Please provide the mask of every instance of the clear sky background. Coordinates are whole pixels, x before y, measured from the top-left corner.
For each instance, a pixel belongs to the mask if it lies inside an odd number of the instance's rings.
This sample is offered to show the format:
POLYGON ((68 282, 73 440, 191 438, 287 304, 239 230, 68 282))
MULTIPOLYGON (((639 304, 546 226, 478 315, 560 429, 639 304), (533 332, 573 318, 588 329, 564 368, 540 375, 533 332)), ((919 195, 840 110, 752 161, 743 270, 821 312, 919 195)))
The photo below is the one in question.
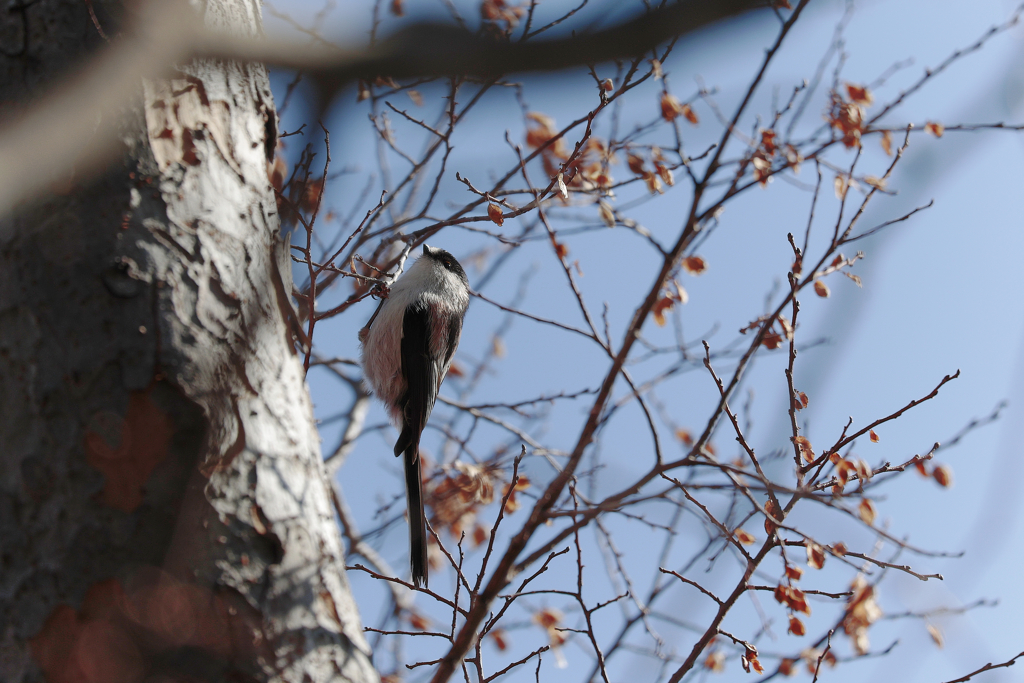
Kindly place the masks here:
MULTIPOLYGON (((945 633, 946 648, 937 650, 919 619, 881 622, 870 629, 874 650, 900 640, 893 654, 826 671, 822 680, 944 681, 1024 651, 1024 527, 1020 520, 1022 461, 1018 444, 1024 399, 1024 302, 1020 264, 1024 249, 1024 132, 948 133, 940 139, 918 133, 888 186, 900 194, 875 203, 862 220, 866 228, 935 199, 935 207, 859 245, 866 257, 854 270, 863 280, 863 289, 838 276, 829 280, 831 299, 803 298, 801 338, 827 340, 799 356, 796 385, 811 397, 808 434, 815 445, 833 441, 849 415, 860 426, 928 393, 945 374, 962 373, 933 400, 879 431, 879 444, 862 444, 854 451, 870 463, 907 460, 1008 400, 1000 421, 971 433, 961 444, 938 455, 955 473, 955 486, 947 491, 913 473, 888 486, 878 508, 891 532, 927 549, 966 553, 960 559, 902 556, 920 572, 944 574, 942 583, 893 574, 882 585, 879 602, 887 614, 998 599, 999 605, 931 621, 945 633)), ((699 250, 710 265, 706 275, 684 280, 691 299, 678 313, 689 338, 723 346, 763 308, 764 297, 792 260, 785 232, 801 234, 808 217, 809 193, 779 180, 730 203, 717 233, 699 250), (703 338, 718 323, 722 332, 703 338)), ((882 102, 1011 15, 1016 3, 1000 0, 966 3, 940 0, 859 2, 846 33, 844 80, 869 84, 895 62, 914 60, 874 94, 882 102)), ((927 86, 887 119, 891 124, 1024 122, 1024 26, 995 39, 927 86)), ((590 386, 607 362, 551 331, 518 319, 505 339, 508 354, 474 393, 474 401, 506 401, 590 386)), ((725 113, 733 111, 777 26, 766 21, 745 20, 683 44, 666 66, 674 93, 689 98, 698 78, 714 89, 725 113)), ((619 228, 566 240, 585 273, 580 285, 595 310, 608 300, 613 331, 623 328, 650 279, 654 253, 634 236, 619 228)), ((464 201, 453 172, 482 180, 508 167, 512 155, 500 138, 505 129, 521 141, 523 123, 514 99, 495 97, 465 120, 443 192, 464 201)), ((785 97, 793 85, 812 75, 846 6, 837 0, 815 0, 774 64, 749 111, 767 114, 775 87, 785 97)), ((350 504, 368 529, 381 502, 402 489, 397 465, 390 454, 394 433, 386 430, 366 435, 339 474, 350 504)), ((484 291, 504 302, 511 299, 523 270, 538 267, 522 307, 541 316, 569 317, 563 279, 549 248, 541 241, 515 250, 515 262, 484 291)), ((766 453, 787 439, 781 354, 760 360, 746 385, 755 387, 753 443, 766 453)), ((332 132, 334 165, 365 173, 375 168, 372 130, 352 93, 345 93, 324 122, 332 132)), ((531 107, 567 123, 591 106, 593 84, 578 74, 523 78, 531 107)), ((645 469, 646 430, 635 414, 603 437, 607 484, 645 469)), ((705 374, 691 373, 660 395, 675 420, 689 427, 700 427, 714 388, 705 374)), ((631 214, 666 242, 677 233, 689 196, 680 188, 631 214)), ((362 43, 372 4, 344 1, 316 20, 321 34, 362 43)), ((372 312, 368 301, 363 309, 316 330, 322 353, 355 357, 357 329, 372 312)), ((482 354, 502 316, 477 300, 470 309, 460 354, 465 364, 482 354)), ((310 374, 318 416, 325 420, 346 408, 351 393, 325 374, 310 374)), ((546 439, 559 447, 570 447, 582 422, 580 404, 554 409, 546 439)), ((357 172, 330 182, 325 203, 343 214, 356 208, 365 177, 357 172)), ((834 519, 801 518, 800 523, 824 538, 870 547, 871 537, 834 519)), ((770 596, 760 601, 775 619, 775 638, 759 641, 763 652, 790 652, 799 647, 770 596)), ((431 241, 462 258, 487 243, 477 235, 451 229, 431 241)), ((624 654, 612 662, 616 680, 652 680, 657 672, 643 659, 624 654)), ((382 596, 370 583, 352 576, 366 623, 377 624, 382 596)), ((721 133, 709 108, 698 103, 701 124, 686 141, 692 154, 721 133)), ((630 96, 623 119, 647 121, 657 113, 655 94, 630 96)), ((669 607, 699 623, 710 607, 681 590, 669 607)), ((395 567, 404 567, 405 528, 398 526, 382 546, 395 567)), ((322 4, 274 4, 305 26, 322 4)), ((880 176, 887 161, 872 139, 860 168, 880 176)), ((843 591, 850 574, 824 574, 804 586, 843 591)), ((819 203, 820 236, 839 207, 830 189, 819 203)), ((982 674, 982 681, 1024 681, 1024 666, 982 674)), ((442 3, 408 0, 410 14, 441 14, 442 3)), ((621 537, 624 553, 644 556, 643 537, 621 537)), ((572 644, 564 650, 572 672, 590 659, 572 644)), ((822 92, 803 118, 807 127, 821 124, 822 92)), ((813 635, 835 615, 824 607, 807 622, 813 635)), ((297 128, 304 112, 299 101, 282 121, 285 131, 297 128)), ((752 680, 733 658, 721 678, 752 680)), ((596 20, 616 5, 596 2, 582 21, 596 20)), ((323 427, 325 452, 337 442, 337 424, 323 427)), ((279 101, 291 75, 271 76, 279 101)), ((645 326, 649 338, 669 343, 670 332, 645 326)), ((367 424, 382 425, 384 414, 376 405, 367 424)), ((727 432, 715 439, 720 448, 734 448, 727 432)), ((267 12, 268 31, 287 30, 267 12)), ((813 168, 805 168, 798 180, 814 183, 813 168)), ((449 381, 441 393, 456 396, 459 387, 449 381)), ((515 636, 523 647, 537 645, 525 634, 515 636)), ((564 680, 553 668, 545 680, 564 680)), ((423 88, 427 100, 441 91, 423 88)))

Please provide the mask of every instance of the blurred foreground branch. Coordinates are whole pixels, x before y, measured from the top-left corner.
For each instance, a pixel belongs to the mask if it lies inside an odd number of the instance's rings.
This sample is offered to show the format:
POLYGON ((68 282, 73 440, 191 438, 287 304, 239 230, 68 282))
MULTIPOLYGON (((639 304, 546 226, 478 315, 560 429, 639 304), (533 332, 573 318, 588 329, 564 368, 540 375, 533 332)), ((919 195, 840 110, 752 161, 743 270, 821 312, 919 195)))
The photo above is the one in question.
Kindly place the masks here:
POLYGON ((204 30, 196 16, 176 0, 147 3, 138 13, 135 25, 74 78, 59 85, 0 131, 0 167, 11 170, 0 185, 0 216, 19 203, 34 200, 50 187, 83 180, 117 157, 122 114, 133 106, 140 79, 164 76, 174 71, 173 65, 199 58, 252 62, 311 72, 324 105, 348 82, 356 78, 433 76, 450 74, 483 76, 511 72, 564 69, 639 54, 672 37, 683 35, 763 4, 755 0, 723 0, 713 3, 685 0, 612 27, 584 35, 543 41, 501 42, 458 27, 427 22, 414 24, 375 44, 352 49, 313 46, 255 36, 231 36, 204 30))

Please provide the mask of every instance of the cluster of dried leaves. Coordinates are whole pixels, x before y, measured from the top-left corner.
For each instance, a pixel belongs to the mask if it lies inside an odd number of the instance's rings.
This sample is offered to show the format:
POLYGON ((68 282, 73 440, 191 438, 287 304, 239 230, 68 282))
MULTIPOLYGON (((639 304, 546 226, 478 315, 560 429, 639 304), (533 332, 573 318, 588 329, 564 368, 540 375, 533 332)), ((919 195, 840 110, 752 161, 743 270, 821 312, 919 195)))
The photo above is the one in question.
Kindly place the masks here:
MULTIPOLYGON (((473 545, 478 547, 490 538, 490 524, 480 522, 477 515, 482 509, 495 501, 495 486, 501 484, 503 488, 501 495, 505 515, 516 512, 521 506, 518 494, 528 489, 530 485, 529 478, 519 475, 513 483, 504 481, 505 473, 504 469, 491 466, 456 461, 443 469, 443 477, 427 479, 424 499, 432 511, 431 524, 434 529, 447 531, 451 539, 457 541, 467 532, 473 545)), ((441 568, 442 564, 437 552, 430 560, 436 568, 441 568)))

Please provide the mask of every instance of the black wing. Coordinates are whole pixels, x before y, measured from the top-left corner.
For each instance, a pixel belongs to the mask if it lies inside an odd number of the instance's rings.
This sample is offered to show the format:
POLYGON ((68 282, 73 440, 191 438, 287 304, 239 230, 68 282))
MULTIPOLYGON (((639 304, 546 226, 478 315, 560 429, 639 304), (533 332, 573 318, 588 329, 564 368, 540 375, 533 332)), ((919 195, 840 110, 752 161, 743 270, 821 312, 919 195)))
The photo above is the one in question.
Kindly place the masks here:
POLYGON ((438 363, 430 354, 430 325, 429 312, 426 304, 419 303, 407 308, 404 316, 401 355, 402 373, 406 383, 406 391, 399 401, 403 419, 401 435, 396 443, 394 452, 396 457, 413 445, 418 445, 420 435, 432 410, 436 397, 438 385, 438 363))

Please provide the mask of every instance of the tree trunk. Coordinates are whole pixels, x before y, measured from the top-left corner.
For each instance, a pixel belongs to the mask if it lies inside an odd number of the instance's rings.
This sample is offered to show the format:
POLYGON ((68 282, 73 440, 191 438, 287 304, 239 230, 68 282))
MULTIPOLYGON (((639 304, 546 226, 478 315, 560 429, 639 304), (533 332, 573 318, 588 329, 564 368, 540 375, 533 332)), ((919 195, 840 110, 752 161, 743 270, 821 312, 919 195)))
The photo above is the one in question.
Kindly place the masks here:
MULTIPOLYGON (((258 681, 377 680, 344 571, 344 552, 333 514, 310 401, 291 335, 290 265, 265 167, 276 146, 276 115, 264 67, 212 61, 181 66, 173 80, 140 82, 136 109, 123 117, 123 164, 89 180, 59 179, 49 198, 0 220, 0 679, 7 682, 258 681)), ((104 44, 82 0, 43 0, 18 4, 0 23, 0 115, 10 117, 15 104, 35 96, 66 67, 83 63, 104 44)), ((208 0, 203 9, 207 26, 254 34, 260 32, 260 6, 255 0, 208 0)), ((112 38, 119 28, 112 4, 93 0, 100 26, 112 38)))

